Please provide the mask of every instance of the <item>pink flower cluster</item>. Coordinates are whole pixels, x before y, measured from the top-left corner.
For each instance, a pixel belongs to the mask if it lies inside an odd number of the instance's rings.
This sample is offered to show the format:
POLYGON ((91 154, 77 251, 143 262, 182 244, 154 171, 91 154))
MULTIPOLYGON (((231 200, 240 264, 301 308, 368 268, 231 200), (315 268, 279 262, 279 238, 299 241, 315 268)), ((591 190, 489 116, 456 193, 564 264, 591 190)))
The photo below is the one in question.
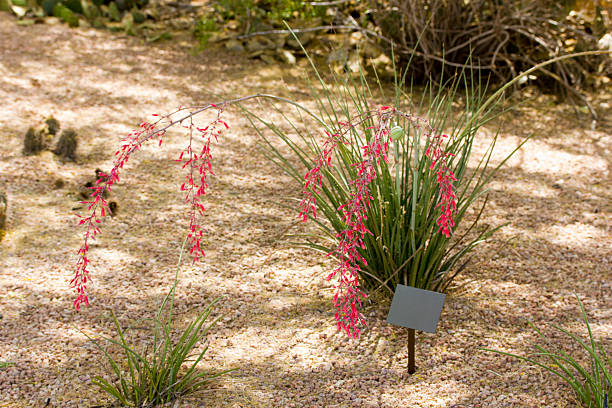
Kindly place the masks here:
POLYGON ((171 116, 179 112, 189 109, 182 107, 167 115, 162 116, 154 123, 142 122, 139 127, 122 140, 122 146, 115 154, 113 166, 109 174, 100 174, 95 186, 91 187, 92 192, 90 201, 81 202, 88 205, 89 216, 80 216, 79 225, 84 225, 86 229, 83 243, 78 252, 78 258, 75 274, 70 284, 78 294, 73 306, 78 310, 82 304, 89 305, 89 300, 86 292, 88 280, 90 282, 88 252, 90 248, 90 240, 95 240, 100 231, 99 225, 102 217, 109 213, 108 204, 102 195, 106 192, 110 192, 111 188, 115 182, 119 181, 119 173, 134 152, 138 151, 145 142, 158 137, 160 147, 167 129, 170 127, 188 120, 190 125, 183 125, 189 129, 189 143, 187 147, 180 155, 177 161, 183 163, 183 169, 188 168, 185 180, 180 189, 187 192, 185 199, 190 205, 190 232, 189 236, 190 250, 195 263, 204 254, 201 243, 203 231, 197 217, 203 214, 205 210, 200 198, 205 194, 208 188, 208 177, 213 174, 211 161, 212 157, 210 147, 213 140, 216 142, 223 129, 230 128, 220 117, 224 108, 210 104, 189 113, 181 119, 172 120, 171 116), (217 118, 205 128, 198 128, 193 121, 193 116, 198 113, 211 108, 217 109, 217 118), (203 143, 200 149, 195 149, 196 141, 198 134, 203 143), (164 122, 168 122, 166 126, 158 126, 164 122))
POLYGON ((453 155, 449 153, 446 153, 442 147, 442 139, 449 136, 443 135, 431 141, 431 145, 426 149, 426 155, 432 159, 430 169, 436 168, 436 180, 439 186, 440 196, 440 202, 435 206, 440 208, 441 215, 438 217, 436 222, 439 227, 438 231, 448 238, 451 236, 453 228, 455 224, 453 218, 457 208, 456 206, 457 200, 455 195, 453 182, 457 180, 454 174, 449 168, 446 158, 453 155))
POLYGON ((139 127, 122 140, 122 146, 115 154, 114 164, 109 174, 99 173, 95 186, 89 187, 92 191, 90 201, 81 201, 88 206, 89 216, 79 216, 79 225, 84 225, 86 229, 84 241, 78 252, 79 258, 76 265, 75 275, 71 281, 71 285, 78 294, 72 305, 78 310, 81 304, 89 305, 89 301, 86 292, 87 284, 89 279, 89 260, 87 255, 90 248, 89 240, 95 240, 100 231, 99 225, 103 216, 109 211, 107 201, 103 198, 104 192, 110 192, 113 184, 119 180, 119 172, 128 161, 132 153, 140 149, 143 143, 155 137, 159 137, 159 142, 161 146, 162 138, 166 133, 165 129, 155 131, 155 125, 144 121, 139 127))
POLYGON ((345 227, 337 236, 339 243, 335 250, 327 255, 333 255, 338 259, 339 263, 335 270, 327 276, 327 280, 337 279, 334 303, 337 310, 335 314, 338 329, 344 331, 353 338, 359 337, 360 331, 359 326, 366 323, 358 309, 362 300, 367 297, 359 288, 359 280, 360 264, 367 265, 367 262, 358 251, 365 248, 364 239, 367 234, 373 235, 365 226, 367 219, 367 213, 371 200, 370 184, 376 177, 374 163, 381 159, 387 161, 389 134, 389 121, 395 110, 388 107, 381 107, 379 110, 362 115, 355 123, 340 123, 340 132, 333 134, 326 132, 327 138, 324 143, 320 156, 316 159, 315 164, 306 174, 300 215, 305 222, 310 211, 315 217, 316 196, 322 184, 323 167, 330 165, 334 148, 340 143, 349 144, 344 136, 359 124, 374 116, 377 121, 375 126, 370 127, 374 136, 369 143, 361 148, 363 160, 354 164, 358 176, 351 182, 352 188, 349 201, 339 207, 345 227))
POLYGON ((217 111, 217 117, 214 121, 204 128, 200 128, 194 125, 192 117, 188 118, 190 122, 189 127, 189 143, 185 150, 181 153, 177 161, 183 163, 182 169, 188 168, 188 172, 185 177, 185 181, 180 188, 181 191, 186 191, 185 201, 190 204, 190 232, 188 236, 190 244, 190 253, 193 258, 193 263, 197 262, 199 258, 205 256, 201 243, 203 236, 203 229, 198 220, 198 215, 203 216, 205 208, 201 201, 201 196, 204 196, 209 186, 208 181, 208 177, 214 174, 212 167, 212 157, 210 147, 212 141, 218 142, 218 138, 221 134, 223 130, 229 128, 228 124, 221 119, 221 115, 223 108, 212 105, 217 111), (203 142, 202 146, 199 152, 194 150, 194 133, 197 133, 203 142))
POLYGON ((305 182, 303 188, 303 198, 300 204, 300 216, 303 221, 307 221, 308 213, 312 212, 312 216, 316 219, 316 196, 319 190, 322 186, 323 173, 322 171, 323 167, 328 166, 331 162, 334 150, 339 143, 348 144, 349 142, 343 138, 340 133, 332 134, 325 130, 327 138, 322 146, 320 155, 316 160, 313 168, 308 171, 305 177, 305 182))
POLYGON ((377 178, 374 164, 382 160, 388 162, 387 156, 389 141, 391 119, 396 116, 403 116, 416 128, 424 128, 430 146, 425 154, 432 158, 431 169, 437 168, 437 182, 440 188, 441 199, 437 206, 441 209, 442 215, 436 220, 441 232, 448 238, 452 232, 451 227, 454 226, 453 215, 456 208, 456 197, 453 190, 453 183, 456 179, 446 163, 446 159, 449 155, 442 149, 442 137, 434 135, 434 130, 427 122, 384 105, 376 110, 364 113, 353 122, 340 124, 340 132, 333 134, 326 132, 327 137, 319 156, 315 161, 313 168, 306 173, 300 215, 305 222, 309 213, 315 217, 316 198, 322 185, 324 167, 331 165, 333 151, 340 143, 349 144, 344 136, 358 125, 370 119, 375 120, 375 125, 368 128, 374 134, 369 143, 361 147, 362 153, 361 161, 352 165, 357 169, 357 177, 350 183, 352 188, 348 202, 339 207, 345 227, 337 236, 339 245, 327 256, 334 255, 338 260, 338 266, 327 276, 327 280, 338 279, 335 287, 334 304, 336 309, 335 318, 338 329, 344 331, 353 338, 359 337, 361 324, 366 325, 363 316, 359 311, 362 299, 367 297, 359 288, 359 275, 362 265, 367 266, 367 262, 358 251, 365 248, 364 239, 367 234, 373 235, 366 227, 367 215, 371 200, 370 183, 377 178))

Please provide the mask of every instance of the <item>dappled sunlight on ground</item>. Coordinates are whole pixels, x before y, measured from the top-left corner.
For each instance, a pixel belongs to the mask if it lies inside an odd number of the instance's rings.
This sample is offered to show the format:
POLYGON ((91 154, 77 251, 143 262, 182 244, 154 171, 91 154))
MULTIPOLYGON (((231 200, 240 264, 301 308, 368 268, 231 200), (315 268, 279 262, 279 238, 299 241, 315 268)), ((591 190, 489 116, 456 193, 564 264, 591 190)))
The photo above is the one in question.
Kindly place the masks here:
MULTIPOLYGON (((437 334, 417 334, 417 376, 406 375, 407 331, 385 323, 389 302, 365 304, 367 327, 359 341, 348 339, 334 327, 332 284, 324 280, 334 263, 322 254, 291 246, 295 234, 316 232, 314 225, 299 223, 293 206, 301 188, 270 164, 258 148, 259 138, 238 110, 223 112, 230 128, 213 150, 215 176, 205 198, 206 258, 196 266, 186 261, 180 271, 176 297, 177 322, 182 327, 217 296, 226 296, 212 314, 222 318, 208 336, 210 348, 197 369, 241 368, 213 385, 214 390, 179 401, 183 407, 574 407, 570 390, 556 378, 516 360, 480 350, 485 347, 526 354, 537 337, 528 324, 533 321, 558 343, 575 351, 575 347, 548 326, 557 323, 585 336, 574 292, 583 300, 597 337, 608 344, 611 337, 612 225, 610 162, 611 135, 600 129, 590 130, 575 119, 571 109, 548 111, 540 104, 541 113, 508 114, 492 161, 497 164, 533 129, 535 137, 500 171, 491 184, 483 222, 490 226, 511 223, 475 252, 470 264, 448 293, 437 334)), ((102 354, 84 336, 113 336, 112 309, 124 328, 140 318, 150 318, 172 283, 180 245, 189 225, 188 211, 179 188, 185 176, 175 159, 185 147, 184 131, 169 131, 161 148, 152 142, 131 159, 110 197, 119 204, 119 214, 102 222, 102 235, 92 247, 91 305, 76 313, 69 285, 82 235, 73 212, 85 213, 77 193, 97 168, 109 169, 121 139, 142 120, 186 104, 218 100, 212 95, 236 96, 261 91, 291 96, 310 105, 299 68, 284 69, 223 52, 205 51, 195 57, 170 44, 143 45, 136 39, 93 30, 53 26, 20 27, 5 13, 0 13, 0 97, 3 101, 0 130, 0 190, 7 191, 9 232, 0 245, 0 361, 14 361, 16 365, 0 372, 0 407, 41 407, 49 397, 55 407, 103 407, 109 399, 89 382, 106 369, 102 354), (74 127, 79 135, 77 163, 61 163, 50 152, 28 157, 21 155, 23 133, 53 114, 65 128, 74 127)), ((494 132, 487 128, 478 136, 474 150, 476 157, 485 152, 494 132)), ((280 124, 279 113, 252 105, 280 124)), ((147 333, 134 333, 147 341, 147 333)))

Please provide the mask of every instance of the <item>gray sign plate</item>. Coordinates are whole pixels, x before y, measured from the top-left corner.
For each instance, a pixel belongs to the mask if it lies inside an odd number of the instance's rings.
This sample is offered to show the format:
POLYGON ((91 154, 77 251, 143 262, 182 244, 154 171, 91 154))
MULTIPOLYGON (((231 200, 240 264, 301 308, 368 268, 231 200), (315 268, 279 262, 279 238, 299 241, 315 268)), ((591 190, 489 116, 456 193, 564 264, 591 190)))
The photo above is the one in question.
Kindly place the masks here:
POLYGON ((435 333, 446 295, 441 293, 416 288, 399 284, 396 288, 390 309, 388 314, 387 323, 432 333, 435 333))

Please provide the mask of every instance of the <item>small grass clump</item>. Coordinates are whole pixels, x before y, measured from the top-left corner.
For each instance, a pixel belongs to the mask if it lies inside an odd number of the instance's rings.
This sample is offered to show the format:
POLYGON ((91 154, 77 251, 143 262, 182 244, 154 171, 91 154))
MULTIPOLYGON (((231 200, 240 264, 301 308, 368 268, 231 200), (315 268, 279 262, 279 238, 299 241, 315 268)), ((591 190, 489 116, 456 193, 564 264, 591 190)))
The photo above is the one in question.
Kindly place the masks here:
MULTIPOLYGON (((206 345, 201 352, 194 352, 197 345, 205 340, 207 333, 221 317, 217 318, 207 325, 205 324, 214 306, 221 298, 215 298, 187 327, 177 340, 171 336, 173 306, 177 277, 175 276, 174 284, 162 302, 156 314, 151 331, 153 345, 151 350, 138 353, 125 337, 127 330, 123 330, 113 312, 112 315, 118 339, 103 337, 108 342, 119 347, 123 354, 122 358, 116 359, 94 339, 88 337, 104 354, 111 367, 110 375, 115 379, 108 381, 98 375, 91 381, 124 406, 137 407, 151 407, 170 402, 182 396, 194 393, 214 379, 235 369, 224 370, 217 372, 198 372, 197 367, 208 349, 206 345), (189 361, 186 370, 182 366, 189 361)), ((177 267, 177 275, 185 245, 184 243, 177 267)))
POLYGON ((579 344, 582 350, 584 350, 590 361, 590 367, 585 367, 572 356, 552 344, 533 323, 529 323, 546 345, 534 345, 536 351, 528 356, 522 356, 496 350, 486 349, 485 350, 520 359, 542 368, 559 377, 569 384, 584 407, 591 408, 608 408, 608 399, 612 392, 612 363, 606 351, 601 344, 595 341, 584 307, 580 299, 576 296, 580 306, 582 316, 590 337, 585 341, 562 327, 556 325, 552 326, 566 335, 579 344))

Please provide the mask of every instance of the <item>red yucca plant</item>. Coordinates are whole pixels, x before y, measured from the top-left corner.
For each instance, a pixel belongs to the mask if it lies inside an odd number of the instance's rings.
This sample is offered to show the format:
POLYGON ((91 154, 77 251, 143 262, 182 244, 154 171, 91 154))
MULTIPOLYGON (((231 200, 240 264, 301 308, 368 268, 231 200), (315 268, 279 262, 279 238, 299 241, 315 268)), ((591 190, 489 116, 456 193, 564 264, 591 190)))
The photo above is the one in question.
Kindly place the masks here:
MULTIPOLYGON (((364 246, 363 239, 366 234, 373 234, 365 226, 368 208, 372 199, 370 185, 376 177, 375 166, 382 161, 389 162, 388 151, 392 136, 402 136, 403 130, 397 128, 391 129, 392 120, 396 117, 402 117, 414 122, 415 126, 426 126, 432 139, 426 152, 431 159, 431 169, 436 168, 441 200, 439 204, 440 212, 438 223, 440 231, 446 236, 450 237, 456 203, 452 182, 456 179, 445 162, 447 156, 442 149, 442 139, 427 122, 388 106, 382 106, 359 115, 349 122, 339 122, 340 131, 333 134, 325 130, 326 139, 316 166, 307 172, 303 189, 304 197, 300 205, 300 215, 305 222, 310 212, 315 217, 317 190, 322 187, 323 168, 331 164, 335 149, 340 145, 348 145, 352 142, 345 136, 364 123, 374 121, 375 125, 368 128, 375 136, 364 146, 357 147, 362 153, 362 161, 354 163, 358 177, 352 181, 353 189, 349 200, 338 208, 344 215, 345 230, 338 234, 339 243, 333 254, 339 261, 338 267, 327 277, 328 281, 337 277, 335 300, 337 326, 356 338, 359 334, 358 325, 365 323, 358 309, 365 294, 359 289, 360 263, 368 263, 357 251, 364 246)), ((79 224, 85 227, 84 241, 78 252, 79 257, 71 284, 77 293, 74 305, 77 311, 82 304, 88 305, 87 284, 90 279, 88 251, 90 240, 95 240, 100 231, 101 219, 109 213, 108 204, 104 196, 120 178, 120 172, 133 154, 146 142, 155 141, 161 146, 167 131, 171 126, 180 125, 187 129, 188 143, 177 159, 186 173, 179 190, 186 192, 184 200, 190 205, 190 230, 188 236, 188 247, 194 263, 205 255, 201 245, 203 233, 199 218, 206 211, 201 199, 209 187, 208 180, 213 173, 211 146, 230 126, 220 117, 227 106, 256 98, 268 98, 298 106, 295 102, 270 95, 256 94, 215 104, 211 103, 202 106, 182 107, 166 115, 152 115, 158 118, 153 123, 143 122, 123 140, 120 149, 116 152, 113 166, 109 173, 101 173, 92 191, 91 200, 81 202, 88 205, 89 216, 80 216, 79 224), (216 118, 206 126, 202 128, 194 124, 194 116, 211 109, 216 110, 216 118), (201 148, 195 149, 195 139, 201 140, 201 148), (187 113, 179 119, 173 119, 182 113, 187 113)))
MULTIPOLYGON (((306 177, 300 177, 288 159, 272 148, 271 158, 291 175, 304 183, 300 212, 303 220, 321 208, 328 223, 316 222, 333 242, 332 246, 310 245, 338 258, 338 266, 326 279, 337 279, 334 301, 338 328, 358 338, 363 318, 358 309, 365 295, 360 289, 360 280, 376 283, 392 291, 397 283, 433 290, 444 290, 456 274, 449 272, 460 259, 495 230, 480 232, 475 239, 463 240, 475 223, 450 246, 447 239, 466 212, 486 191, 485 187, 497 170, 509 157, 486 174, 495 141, 472 173, 466 172, 473 139, 477 129, 493 117, 492 110, 506 89, 521 78, 551 63, 576 56, 604 53, 593 51, 555 58, 531 68, 509 82, 486 99, 480 90, 468 90, 467 106, 459 121, 453 125, 448 139, 435 129, 444 129, 458 85, 455 81, 447 94, 439 91, 421 119, 399 108, 399 100, 403 90, 396 85, 395 107, 386 106, 374 107, 364 101, 369 88, 360 90, 358 95, 344 93, 340 98, 353 101, 357 107, 369 105, 364 109, 342 109, 344 121, 338 120, 339 112, 327 110, 312 89, 322 117, 327 117, 327 122, 294 101, 271 95, 257 94, 200 106, 182 107, 166 115, 155 115, 158 119, 152 123, 144 122, 124 139, 109 174, 101 174, 92 190, 91 200, 82 202, 88 205, 89 215, 80 218, 79 224, 85 226, 85 235, 71 284, 78 294, 73 304, 77 309, 88 302, 86 290, 90 279, 88 254, 90 241, 99 234, 101 219, 109 212, 104 196, 119 179, 120 171, 134 153, 146 142, 156 140, 161 145, 168 128, 179 125, 187 129, 188 143, 178 159, 186 173, 181 188, 190 207, 190 226, 188 246, 194 262, 205 255, 201 243, 203 232, 199 220, 205 209, 201 199, 207 190, 209 177, 213 175, 211 147, 229 126, 220 118, 226 107, 254 99, 265 99, 292 105, 313 118, 324 129, 326 137, 322 147, 298 133, 306 148, 293 141, 275 126, 243 109, 250 121, 254 117, 278 135, 307 167, 306 177), (216 118, 203 128, 194 124, 194 116, 211 109, 216 110, 216 118), (387 166, 390 140, 393 139, 394 166, 387 166), (412 132, 411 142, 397 143, 404 130, 412 132), (339 165, 331 169, 335 153, 339 165), (196 150, 197 139, 204 143, 196 150), (377 225, 379 217, 385 224, 377 225)), ((324 86, 326 100, 342 102, 324 86)))

